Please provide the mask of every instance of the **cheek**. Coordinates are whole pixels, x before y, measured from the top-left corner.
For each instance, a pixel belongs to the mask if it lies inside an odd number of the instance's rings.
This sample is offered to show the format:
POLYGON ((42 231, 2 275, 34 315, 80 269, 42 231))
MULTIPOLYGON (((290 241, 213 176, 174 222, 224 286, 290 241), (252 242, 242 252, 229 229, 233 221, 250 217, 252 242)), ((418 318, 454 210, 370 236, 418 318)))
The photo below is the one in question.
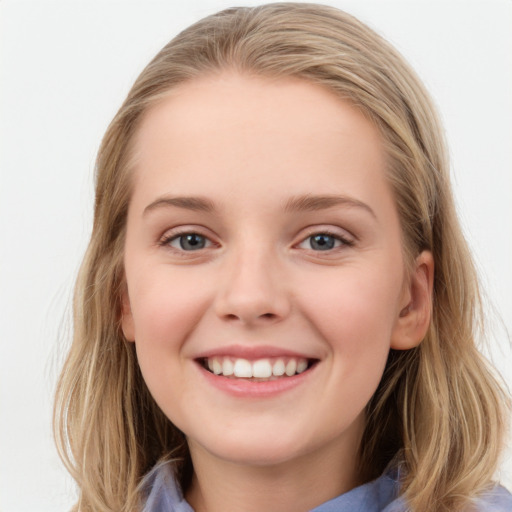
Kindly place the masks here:
POLYGON ((382 377, 390 347, 391 333, 395 319, 396 303, 399 297, 401 274, 384 272, 382 267, 365 265, 358 267, 354 266, 346 267, 329 276, 316 274, 315 287, 309 295, 302 294, 302 311, 325 344, 330 355, 326 362, 324 391, 315 403, 316 415, 326 414, 325 423, 332 426, 333 431, 348 428, 348 424, 360 415, 375 392, 382 377))
POLYGON ((397 316, 397 306, 400 296, 401 272, 378 265, 365 265, 365 266, 340 269, 337 275, 326 276, 322 279, 316 278, 316 286, 308 298, 309 313, 313 318, 312 322, 321 333, 323 338, 329 341, 333 349, 342 351, 348 355, 368 355, 371 359, 375 353, 386 354, 389 348, 392 330, 397 316))
MULTIPOLYGON (((133 318, 135 343, 138 361, 145 380, 150 390, 157 400, 162 393, 158 390, 175 375, 179 375, 179 371, 184 361, 183 347, 204 312, 206 302, 199 288, 188 280, 170 273, 168 268, 146 271, 142 268, 137 274, 131 274, 132 280, 128 282, 130 301, 133 318)), ((182 385, 177 378, 172 387, 182 385)))
POLYGON ((181 416, 175 417, 176 411, 181 411, 186 404, 194 400, 188 394, 186 361, 183 348, 197 321, 199 308, 197 296, 192 300, 191 294, 181 292, 175 287, 162 282, 156 283, 147 278, 141 285, 134 289, 133 311, 135 334, 135 344, 138 363, 145 382, 152 396, 162 411, 174 422, 179 425, 181 416))
POLYGON ((184 338, 189 330, 201 315, 204 300, 202 298, 201 287, 187 276, 182 277, 178 274, 170 272, 168 267, 162 266, 162 268, 150 269, 142 269, 129 284, 129 293, 134 323, 136 341, 155 344, 168 344, 184 338))

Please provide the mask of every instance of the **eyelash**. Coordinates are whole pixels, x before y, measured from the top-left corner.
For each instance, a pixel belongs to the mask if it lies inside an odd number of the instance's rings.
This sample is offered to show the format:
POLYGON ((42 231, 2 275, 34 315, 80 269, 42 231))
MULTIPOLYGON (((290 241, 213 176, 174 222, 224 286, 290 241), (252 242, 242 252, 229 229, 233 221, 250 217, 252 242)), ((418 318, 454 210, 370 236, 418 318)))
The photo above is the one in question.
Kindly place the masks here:
POLYGON ((325 252, 327 253, 343 247, 350 247, 354 246, 354 241, 346 237, 332 231, 328 229, 313 231, 310 233, 298 244, 299 246, 307 241, 319 236, 325 236, 333 239, 340 242, 340 245, 324 251, 320 250, 308 249, 314 252, 325 252))
MULTIPOLYGON (((164 235, 160 240, 159 243, 160 246, 168 247, 174 250, 179 253, 188 253, 197 252, 193 250, 189 251, 184 250, 183 248, 179 249, 171 246, 171 242, 178 240, 186 236, 194 235, 203 238, 209 246, 214 245, 210 238, 196 231, 192 230, 185 230, 176 232, 164 235)), ((196 250, 198 251, 201 249, 207 248, 209 247, 203 247, 196 250)))
MULTIPOLYGON (((165 235, 159 240, 159 245, 170 248, 181 254, 198 252, 203 249, 206 249, 216 244, 211 241, 209 237, 193 230, 182 230, 184 231, 175 232, 165 235), (197 249, 187 251, 182 247, 180 248, 172 247, 171 242, 178 240, 183 237, 193 235, 195 235, 204 239, 208 245, 197 249)), ((295 246, 299 246, 315 237, 323 236, 331 238, 341 243, 339 245, 325 250, 306 249, 315 252, 323 252, 328 253, 343 247, 350 247, 354 246, 354 241, 330 230, 324 229, 325 230, 312 231, 297 244, 295 246)))

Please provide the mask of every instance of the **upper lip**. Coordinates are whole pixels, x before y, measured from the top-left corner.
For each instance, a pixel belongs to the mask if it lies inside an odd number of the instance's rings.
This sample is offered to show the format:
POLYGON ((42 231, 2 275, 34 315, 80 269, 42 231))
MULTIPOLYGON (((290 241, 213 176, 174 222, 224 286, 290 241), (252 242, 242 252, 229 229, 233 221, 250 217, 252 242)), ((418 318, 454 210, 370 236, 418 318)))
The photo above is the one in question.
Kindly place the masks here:
POLYGON ((257 346, 234 345, 219 347, 199 353, 194 359, 203 359, 215 357, 226 357, 241 358, 251 360, 255 360, 269 358, 281 357, 311 359, 319 359, 319 357, 309 354, 270 345, 268 346, 263 345, 257 346))

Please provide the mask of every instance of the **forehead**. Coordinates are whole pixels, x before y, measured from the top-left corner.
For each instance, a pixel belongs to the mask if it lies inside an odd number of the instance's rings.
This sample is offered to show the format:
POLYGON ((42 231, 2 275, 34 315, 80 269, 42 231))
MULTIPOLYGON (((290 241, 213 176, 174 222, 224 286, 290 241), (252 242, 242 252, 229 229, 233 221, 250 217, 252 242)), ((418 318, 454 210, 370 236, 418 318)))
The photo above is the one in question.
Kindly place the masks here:
MULTIPOLYGON (((365 195, 361 185, 384 183, 385 157, 379 131, 361 112, 326 88, 299 78, 284 78, 274 79, 245 75, 234 72, 225 72, 215 75, 202 77, 176 87, 145 113, 134 142, 136 192, 139 185, 148 190, 152 181, 156 187, 172 189, 173 193, 187 193, 192 181, 196 192, 214 194, 217 188, 251 196, 253 183, 266 183, 269 190, 301 194, 308 192, 365 195)), ((153 188, 152 194, 167 192, 153 188)))
POLYGON ((189 130, 194 134, 208 133, 209 139, 221 130, 236 130, 248 134, 257 130, 284 135, 282 131, 283 123, 287 122, 287 133, 325 136, 327 132, 346 136, 357 130, 372 142, 378 142, 380 137, 376 129, 361 112, 327 88, 304 79, 295 77, 274 78, 245 74, 234 71, 225 71, 214 74, 201 76, 171 89, 151 107, 145 113, 136 138, 136 144, 139 150, 152 139, 157 141, 165 134, 161 128, 189 130))

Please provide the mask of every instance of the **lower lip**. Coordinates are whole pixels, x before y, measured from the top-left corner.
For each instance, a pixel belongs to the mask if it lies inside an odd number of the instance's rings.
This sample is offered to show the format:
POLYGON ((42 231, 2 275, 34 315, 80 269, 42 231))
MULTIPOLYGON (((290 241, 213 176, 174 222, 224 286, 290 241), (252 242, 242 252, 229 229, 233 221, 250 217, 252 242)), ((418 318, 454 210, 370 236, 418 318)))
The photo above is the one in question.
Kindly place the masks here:
POLYGON ((214 387, 230 395, 243 398, 265 398, 275 396, 298 387, 307 380, 312 372, 315 371, 317 364, 302 373, 289 377, 284 377, 269 381, 253 381, 241 378, 234 378, 216 375, 206 370, 202 366, 198 365, 201 372, 208 383, 214 387))

